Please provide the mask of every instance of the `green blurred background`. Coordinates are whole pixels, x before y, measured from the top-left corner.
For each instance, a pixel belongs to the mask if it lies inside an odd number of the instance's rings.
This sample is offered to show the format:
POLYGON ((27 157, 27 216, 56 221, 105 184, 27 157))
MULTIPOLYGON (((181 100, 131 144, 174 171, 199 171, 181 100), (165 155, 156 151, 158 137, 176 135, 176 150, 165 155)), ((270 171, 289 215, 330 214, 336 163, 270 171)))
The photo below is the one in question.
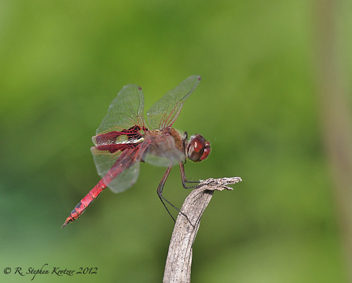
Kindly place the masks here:
MULTIPOLYGON (((74 1, 0 1, 0 129, 1 135, 0 194, 0 282, 29 282, 32 276, 13 275, 15 267, 40 269, 46 262, 49 271, 57 267, 77 270, 81 267, 98 267, 98 274, 68 276, 36 275, 35 282, 161 282, 173 223, 158 199, 156 189, 165 169, 142 163, 139 180, 131 189, 117 196, 107 189, 79 220, 62 229, 61 225, 77 203, 99 180, 90 151, 91 139, 104 117, 111 102, 122 87, 131 83, 140 85, 144 89, 146 110, 165 93, 193 74, 202 75, 202 82, 187 101, 174 127, 192 133, 200 133, 212 143, 212 152, 207 161, 199 164, 186 163, 186 172, 189 179, 205 179, 209 177, 241 176, 244 182, 234 185, 234 191, 216 192, 205 213, 194 245, 192 282, 347 282, 344 251, 333 175, 324 140, 326 136, 317 84, 319 54, 319 7, 328 1, 257 1, 74 1), (12 267, 12 273, 6 276, 2 270, 7 267, 12 267)), ((351 2, 341 1, 333 12, 339 58, 343 64, 345 87, 351 90, 351 47, 352 9, 351 2)), ((189 192, 183 189, 178 168, 173 169, 164 189, 164 196, 179 208, 189 192)))

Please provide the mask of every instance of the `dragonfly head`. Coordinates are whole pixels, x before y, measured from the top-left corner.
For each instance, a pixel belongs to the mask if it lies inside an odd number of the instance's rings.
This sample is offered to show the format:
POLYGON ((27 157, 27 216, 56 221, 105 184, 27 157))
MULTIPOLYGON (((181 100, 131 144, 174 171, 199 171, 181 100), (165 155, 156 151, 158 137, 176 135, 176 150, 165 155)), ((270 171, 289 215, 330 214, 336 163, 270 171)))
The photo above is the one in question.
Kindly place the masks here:
POLYGON ((210 146, 210 142, 206 141, 203 136, 199 135, 201 134, 197 134, 192 136, 191 136, 187 144, 186 153, 187 157, 192 161, 195 162, 199 162, 207 158, 210 153, 211 149, 210 146))

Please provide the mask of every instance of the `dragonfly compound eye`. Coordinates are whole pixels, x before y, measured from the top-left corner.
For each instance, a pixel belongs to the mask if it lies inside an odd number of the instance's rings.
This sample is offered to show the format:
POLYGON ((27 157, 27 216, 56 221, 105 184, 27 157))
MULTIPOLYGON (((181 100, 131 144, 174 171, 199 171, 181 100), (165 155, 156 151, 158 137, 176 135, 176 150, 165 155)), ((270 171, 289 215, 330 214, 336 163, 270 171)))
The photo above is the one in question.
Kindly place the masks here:
POLYGON ((203 160, 206 159, 210 152, 210 143, 204 139, 204 137, 198 134, 197 134, 193 136, 192 135, 188 143, 187 150, 187 157, 191 160, 195 162, 198 162, 203 160))

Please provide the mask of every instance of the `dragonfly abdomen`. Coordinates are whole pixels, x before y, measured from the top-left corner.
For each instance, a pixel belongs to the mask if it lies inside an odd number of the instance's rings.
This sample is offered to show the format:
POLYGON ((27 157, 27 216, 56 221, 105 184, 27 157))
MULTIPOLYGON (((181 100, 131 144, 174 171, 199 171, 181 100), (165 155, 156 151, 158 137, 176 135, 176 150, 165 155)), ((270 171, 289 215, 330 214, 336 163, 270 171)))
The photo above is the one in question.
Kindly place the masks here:
POLYGON ((84 213, 86 209, 99 195, 106 187, 106 185, 103 179, 99 181, 99 182, 74 208, 69 216, 66 220, 62 227, 62 228, 66 226, 68 223, 72 222, 77 219, 84 213))

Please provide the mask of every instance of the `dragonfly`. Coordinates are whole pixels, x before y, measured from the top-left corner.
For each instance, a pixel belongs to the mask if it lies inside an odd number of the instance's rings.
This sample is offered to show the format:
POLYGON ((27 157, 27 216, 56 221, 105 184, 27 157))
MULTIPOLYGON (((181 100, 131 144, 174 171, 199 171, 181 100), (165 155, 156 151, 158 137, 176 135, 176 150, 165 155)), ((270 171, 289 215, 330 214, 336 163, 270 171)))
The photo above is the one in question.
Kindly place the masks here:
POLYGON ((164 95, 160 100, 153 104, 147 113, 148 125, 144 118, 144 96, 141 87, 132 84, 123 87, 109 107, 107 114, 92 139, 94 145, 91 150, 98 173, 102 178, 97 184, 76 206, 63 224, 62 228, 79 218, 93 201, 99 196, 102 191, 108 187, 115 193, 120 193, 131 187, 137 181, 141 162, 146 162, 154 165, 168 167, 157 188, 157 195, 170 215, 174 219, 164 203, 166 202, 174 207, 171 203, 164 198, 162 194, 164 185, 173 166, 179 165, 183 188, 193 188, 197 186, 187 186, 187 183, 199 183, 199 181, 191 181, 186 178, 184 165, 188 159, 194 162, 204 161, 209 155, 211 150, 210 143, 200 134, 193 135, 188 139, 187 132, 178 131, 172 127, 180 112, 186 100, 196 88, 201 80, 200 76, 195 75, 189 77, 175 88, 164 95))

